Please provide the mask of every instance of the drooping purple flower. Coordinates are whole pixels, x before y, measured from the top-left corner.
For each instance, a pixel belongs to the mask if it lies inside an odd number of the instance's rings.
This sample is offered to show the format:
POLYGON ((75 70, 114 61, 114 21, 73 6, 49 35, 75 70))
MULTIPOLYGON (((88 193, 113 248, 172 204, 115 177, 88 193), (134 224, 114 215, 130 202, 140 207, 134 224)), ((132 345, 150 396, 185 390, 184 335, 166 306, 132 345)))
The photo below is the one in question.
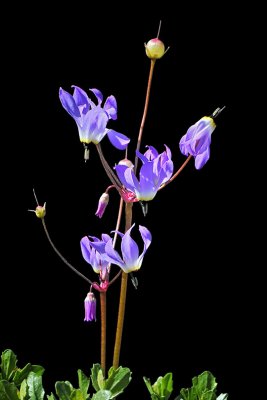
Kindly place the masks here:
POLYGON ((135 224, 133 224, 131 228, 124 234, 118 231, 117 232, 121 239, 121 255, 115 250, 113 246, 113 241, 111 237, 104 246, 96 242, 91 242, 92 247, 98 250, 105 259, 110 263, 118 265, 124 272, 129 273, 140 269, 145 254, 152 241, 152 237, 150 231, 145 227, 140 225, 139 229, 144 245, 143 250, 141 254, 139 254, 139 249, 137 243, 133 240, 131 236, 131 232, 135 224))
POLYGON ((101 196, 98 203, 98 207, 96 213, 94 214, 100 218, 102 218, 102 217, 107 206, 109 201, 109 194, 105 192, 101 196))
POLYGON ((153 146, 145 146, 149 149, 143 154, 136 150, 137 157, 141 160, 143 164, 140 169, 139 176, 139 181, 133 171, 133 167, 129 167, 119 164, 114 167, 120 180, 127 190, 133 192, 139 201, 148 201, 154 198, 161 185, 170 179, 173 173, 173 163, 171 159, 171 150, 165 145, 166 150, 159 154, 153 146))
POLYGON ((117 148, 121 150, 126 148, 130 140, 124 135, 111 129, 106 128, 109 119, 117 120, 117 103, 115 97, 112 95, 107 98, 103 107, 101 106, 103 99, 102 93, 97 89, 89 89, 94 93, 98 103, 96 104, 90 99, 85 91, 77 86, 73 85, 74 91, 72 95, 60 87, 59 92, 59 98, 64 109, 72 116, 76 123, 78 128, 80 140, 83 143, 87 144, 91 143, 98 144, 102 140, 105 135, 107 135, 111 143, 117 148))
POLYGON ((96 322, 96 299, 93 292, 89 291, 84 301, 84 305, 85 313, 84 321, 89 322, 95 320, 96 322))
POLYGON ((204 166, 209 159, 210 153, 211 135, 216 127, 216 125, 213 118, 205 116, 189 128, 186 133, 181 139, 179 143, 180 150, 185 156, 192 155, 195 159, 195 168, 200 169, 204 166))

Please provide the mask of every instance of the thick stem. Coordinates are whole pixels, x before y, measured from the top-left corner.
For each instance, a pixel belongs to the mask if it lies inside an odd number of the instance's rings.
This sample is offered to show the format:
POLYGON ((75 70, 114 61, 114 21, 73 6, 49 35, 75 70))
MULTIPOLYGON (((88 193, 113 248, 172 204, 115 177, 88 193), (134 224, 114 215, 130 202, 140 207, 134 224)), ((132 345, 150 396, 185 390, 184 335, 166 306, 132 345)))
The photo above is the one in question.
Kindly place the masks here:
MULTIPOLYGON (((140 126, 139 133, 138 137, 136 150, 139 151, 141 143, 142 136, 145 122, 147 114, 149 101, 151 88, 153 73, 156 60, 157 59, 151 59, 151 62, 149 76, 148 81, 147 90, 144 108, 143 115, 140 126)), ((139 157, 135 156, 135 165, 134 170, 136 174, 138 162, 138 158, 139 157)))
POLYGON ((106 367, 106 292, 100 292, 100 297, 101 317, 101 369, 102 367, 104 377, 105 377, 106 367))
MULTIPOLYGON (((121 347, 123 328, 126 302, 127 288, 128 278, 128 274, 123 271, 122 270, 120 297, 118 314, 117 325, 116 335, 114 348, 113 361, 113 367, 118 369, 119 365, 120 353, 121 347)), ((132 221, 132 209, 133 203, 125 203, 125 232, 131 227, 132 221)))

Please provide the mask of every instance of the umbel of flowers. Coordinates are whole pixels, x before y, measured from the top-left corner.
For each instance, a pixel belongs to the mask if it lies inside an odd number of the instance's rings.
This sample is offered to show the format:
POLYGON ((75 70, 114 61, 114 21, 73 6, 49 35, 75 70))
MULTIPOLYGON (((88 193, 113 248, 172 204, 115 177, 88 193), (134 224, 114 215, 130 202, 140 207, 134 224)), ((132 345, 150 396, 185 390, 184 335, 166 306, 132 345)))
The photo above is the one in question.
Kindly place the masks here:
POLYGON ((157 37, 145 44, 145 52, 150 60, 150 66, 144 110, 137 140, 131 139, 124 134, 109 128, 109 121, 117 119, 117 101, 114 95, 109 95, 105 100, 101 90, 94 88, 88 89, 73 85, 69 91, 59 87, 59 99, 62 106, 75 122, 78 130, 78 136, 84 148, 84 159, 90 163, 89 151, 93 148, 97 150, 101 164, 110 181, 109 186, 101 193, 96 212, 96 217, 101 218, 108 208, 110 190, 115 189, 118 194, 118 215, 116 227, 111 227, 98 238, 90 232, 80 240, 81 253, 83 258, 92 268, 95 278, 89 278, 79 272, 77 268, 70 264, 57 249, 50 236, 45 223, 46 206, 40 206, 34 191, 37 207, 34 211, 37 217, 41 219, 47 237, 54 250, 64 263, 88 283, 88 291, 85 295, 84 306, 85 312, 84 321, 89 322, 96 321, 96 316, 98 309, 96 292, 99 292, 100 306, 101 337, 100 360, 101 370, 105 378, 106 371, 106 306, 108 289, 116 279, 121 278, 120 294, 116 334, 114 346, 112 367, 118 369, 120 362, 120 353, 124 321, 128 279, 129 275, 136 289, 138 282, 135 274, 145 262, 145 256, 152 243, 152 234, 147 226, 138 225, 134 219, 133 206, 136 202, 141 204, 144 216, 148 211, 148 203, 156 198, 157 193, 170 183, 174 181, 192 158, 197 170, 203 168, 210 158, 211 138, 216 126, 215 119, 224 108, 218 108, 208 116, 204 116, 194 123, 181 138, 177 138, 177 146, 186 158, 182 164, 175 170, 171 149, 163 142, 161 148, 156 149, 151 142, 142 152, 141 147, 144 125, 146 119, 155 64, 166 53, 164 43, 157 37), (101 143, 106 137, 119 152, 124 151, 123 156, 119 156, 113 166, 108 163, 102 150, 101 143), (135 158, 134 162, 128 159, 128 147, 135 144, 135 158), (140 248, 131 235, 134 230, 139 233, 142 245, 140 248), (125 228, 122 233, 120 226, 123 210, 125 214, 125 228), (119 239, 120 247, 116 246, 119 239))

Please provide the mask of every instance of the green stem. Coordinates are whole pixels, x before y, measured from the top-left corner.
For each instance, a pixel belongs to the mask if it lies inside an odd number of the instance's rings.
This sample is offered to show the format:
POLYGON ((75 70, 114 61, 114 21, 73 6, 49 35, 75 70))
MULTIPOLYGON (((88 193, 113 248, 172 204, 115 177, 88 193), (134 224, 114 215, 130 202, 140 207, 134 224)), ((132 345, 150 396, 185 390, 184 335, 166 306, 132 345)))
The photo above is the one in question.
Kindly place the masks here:
MULTIPOLYGON (((127 288, 128 278, 128 274, 122 271, 121 282, 120 297, 118 314, 116 334, 114 349, 113 358, 113 366, 115 369, 119 367, 119 363, 121 346, 123 329, 125 312, 126 300, 127 288)), ((131 227, 132 221, 132 209, 133 203, 125 203, 125 232, 131 227)))
POLYGON ((101 317, 101 366, 103 373, 103 374, 105 378, 106 366, 106 292, 100 292, 100 297, 101 317))

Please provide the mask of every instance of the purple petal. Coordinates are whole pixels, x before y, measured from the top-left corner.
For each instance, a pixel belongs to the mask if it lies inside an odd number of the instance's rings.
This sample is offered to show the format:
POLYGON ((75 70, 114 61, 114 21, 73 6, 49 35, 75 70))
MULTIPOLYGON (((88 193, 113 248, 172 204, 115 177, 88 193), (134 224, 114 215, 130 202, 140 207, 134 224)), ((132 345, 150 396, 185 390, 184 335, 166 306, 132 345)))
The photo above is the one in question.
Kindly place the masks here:
POLYGON ((144 156, 150 161, 151 161, 157 157, 158 155, 158 151, 152 146, 145 146, 149 149, 144 153, 144 156))
POLYGON ((125 262, 126 266, 127 266, 131 267, 135 265, 139 255, 139 250, 137 245, 135 241, 131 238, 130 233, 131 235, 131 231, 135 224, 133 224, 131 228, 127 230, 127 231, 122 239, 121 247, 123 258, 125 262))
POLYGON ((113 146, 120 150, 122 150, 126 149, 127 146, 130 141, 130 139, 124 135, 111 129, 108 129, 107 132, 106 132, 109 139, 113 146))
POLYGON ((210 156, 210 148, 208 147, 203 153, 199 154, 195 157, 195 168, 198 170, 202 168, 206 163, 209 160, 210 156))
POLYGON ((87 263, 91 264, 90 260, 91 254, 91 248, 89 240, 87 236, 86 236, 81 239, 80 244, 83 257, 87 263))
POLYGON ((93 92, 96 97, 98 101, 98 105, 100 105, 101 104, 103 100, 103 96, 100 90, 93 88, 92 89, 88 89, 93 92))
POLYGON ((111 263, 113 263, 119 266, 123 269, 125 267, 125 263, 124 262, 117 251, 113 248, 112 240, 108 241, 105 247, 105 250, 107 258, 110 262, 111 263))
POLYGON ((112 120, 116 120, 117 118, 117 103, 115 97, 112 95, 106 99, 103 109, 107 112, 109 116, 112 120))
POLYGON ((92 103, 87 94, 84 90, 78 87, 78 86, 73 85, 71 86, 74 87, 73 99, 74 98, 76 104, 79 108, 80 110, 80 107, 84 109, 83 110, 82 113, 85 114, 89 111, 90 107, 91 102, 92 103))
POLYGON ((71 95, 66 91, 61 88, 59 90, 59 97, 63 107, 73 118, 80 118, 81 116, 79 109, 76 104, 74 99, 72 95, 71 95))

